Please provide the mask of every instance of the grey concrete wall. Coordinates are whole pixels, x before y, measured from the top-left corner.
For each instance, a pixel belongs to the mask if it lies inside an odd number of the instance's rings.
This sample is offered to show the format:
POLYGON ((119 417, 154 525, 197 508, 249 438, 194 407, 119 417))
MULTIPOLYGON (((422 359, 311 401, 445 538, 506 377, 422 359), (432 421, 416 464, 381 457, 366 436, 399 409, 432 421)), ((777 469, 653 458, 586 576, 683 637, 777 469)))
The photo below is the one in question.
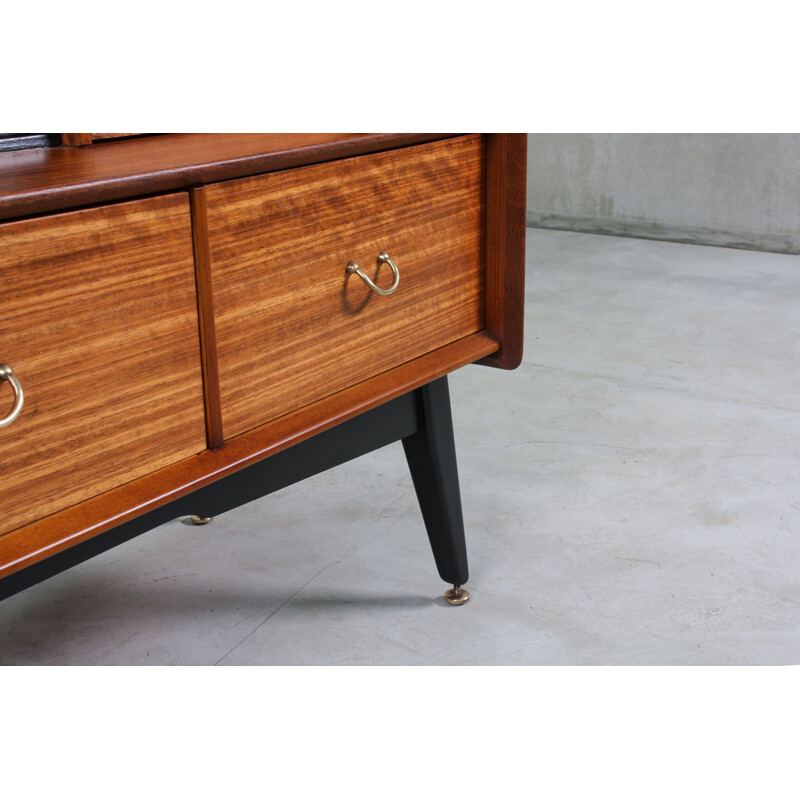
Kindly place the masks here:
POLYGON ((533 226, 704 243, 800 254, 800 134, 693 133, 687 134, 528 134, 528 223, 533 226))

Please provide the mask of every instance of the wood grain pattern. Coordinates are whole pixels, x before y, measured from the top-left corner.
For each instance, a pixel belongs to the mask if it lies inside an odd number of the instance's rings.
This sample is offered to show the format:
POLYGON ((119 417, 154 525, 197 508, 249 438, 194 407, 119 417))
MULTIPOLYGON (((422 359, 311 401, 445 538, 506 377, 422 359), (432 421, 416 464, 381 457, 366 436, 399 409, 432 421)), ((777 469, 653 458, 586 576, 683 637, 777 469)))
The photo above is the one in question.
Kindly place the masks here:
POLYGON ((0 286, 4 295, 0 317, 0 360, 12 364, 26 392, 25 407, 16 422, 0 431, 0 532, 8 531, 192 455, 205 447, 199 343, 188 197, 184 193, 0 226, 0 286))
POLYGON ((206 189, 211 270, 216 318, 223 429, 227 439, 482 328, 483 286, 484 152, 482 136, 474 135, 211 186, 206 189), (388 266, 376 277, 379 252, 387 251, 398 265, 401 277, 398 291, 386 298, 373 293, 357 275, 346 275, 345 266, 353 259, 383 287, 392 281, 388 266))
POLYGON ((405 146, 446 137, 451 134, 170 134, 138 137, 109 142, 102 146, 49 148, 0 154, 0 219, 9 219, 150 194, 186 189, 202 184, 405 146))
MULTIPOLYGON (((29 229, 28 246, 43 249, 37 269, 24 281, 32 310, 30 332, 35 331, 70 364, 67 374, 52 378, 63 389, 55 400, 66 410, 56 415, 65 432, 57 443, 40 436, 29 455, 53 470, 48 492, 77 483, 103 493, 84 499, 56 499, 45 516, 0 536, 0 578, 258 461, 455 369, 499 351, 497 340, 521 342, 521 315, 516 324, 513 297, 504 298, 506 291, 521 294, 520 265, 524 268, 524 159, 517 135, 488 134, 487 178, 480 177, 479 195, 491 205, 499 202, 516 217, 511 228, 496 213, 486 221, 493 241, 486 241, 487 330, 465 336, 240 434, 213 450, 202 450, 204 438, 196 311, 181 304, 192 292, 192 244, 176 245, 177 230, 186 230, 187 205, 184 198, 175 210, 165 197, 142 202, 167 202, 165 207, 123 204, 173 219, 162 227, 150 217, 132 235, 114 233, 119 224, 128 230, 139 217, 126 214, 107 227, 86 215, 83 235, 67 227, 51 241, 43 228, 29 229), (127 396, 160 365, 150 359, 151 347, 167 349, 168 372, 179 375, 172 394, 158 401, 162 414, 174 416, 157 435, 113 412, 119 401, 136 404, 141 398, 127 396), (104 359, 90 348, 92 338, 112 344, 99 375, 101 431, 72 424, 68 406, 93 380, 92 358, 104 359), (157 459, 119 484, 113 481, 115 470, 143 463, 130 447, 161 454, 185 435, 187 426, 193 429, 192 444, 163 467, 157 459), (115 451, 97 450, 91 455, 88 479, 75 471, 93 436, 107 436, 115 451), (133 268, 140 246, 149 254, 155 274, 138 282, 133 268), (60 293, 59 309, 77 310, 77 326, 46 313, 60 293), (179 320, 147 305, 162 296, 170 298, 179 320), (75 262, 69 279, 57 267, 62 249, 75 262), (147 342, 147 353, 134 358, 127 336, 147 342), (182 345, 186 321, 192 328, 191 344, 182 345), (174 324, 169 346, 158 336, 174 324), (108 323, 117 312, 125 318, 124 326, 108 323), (89 360, 74 353, 86 345, 89 360), (108 378, 125 374, 123 383, 108 378), (81 271, 84 260, 95 266, 81 271), (519 226, 520 197, 523 225, 519 226)), ((55 148, 0 156, 0 219, 174 188, 190 188, 203 181, 224 179, 414 145, 421 141, 444 140, 448 135, 275 135, 196 135, 154 136, 79 149, 55 148)), ((19 226, 58 223, 80 215, 65 214, 47 219, 0 225, 0 290, 20 279, 20 270, 7 269, 7 233, 19 226)), ((0 429, 0 515, 5 497, 16 492, 7 480, 10 449, 3 440, 32 409, 39 419, 43 413, 30 404, 30 382, 23 379, 28 395, 22 417, 9 429, 0 429)), ((6 349, 7 305, 0 309, 0 360, 16 365, 6 349)), ((366 217, 383 203, 384 193, 356 205, 366 217)), ((314 234, 313 221, 301 216, 298 221, 305 238, 314 234)), ((192 191, 195 220, 203 214, 199 198, 206 190, 192 191)), ((10 400, 9 388, 0 386, 0 414, 10 400)), ((203 237, 195 237, 196 262, 203 263, 203 237)), ((201 299, 200 324, 208 323, 208 304, 201 299)), ((290 333, 296 321, 283 319, 279 329, 290 333)), ((196 281, 197 292, 204 292, 201 265, 196 281)), ((516 358, 505 354, 498 364, 511 366, 516 358)), ((397 330, 413 337, 413 327, 400 325, 397 330)), ((343 302, 358 284, 347 282, 343 302)), ((403 211, 421 225, 424 215, 403 211)), ((441 222, 433 215, 429 226, 438 231, 441 222)), ((291 272, 308 268, 303 257, 291 272)), ((105 215, 107 208, 80 213, 105 215)), ((369 303, 394 299, 369 296, 369 303)), ((206 352, 206 368, 214 358, 206 352)), ((240 231, 246 243, 251 233, 240 231)), ((356 339, 356 347, 371 345, 356 339)))
POLYGON ((210 448, 218 447, 223 443, 222 422, 217 355, 216 332, 208 246, 207 212, 204 189, 200 187, 189 191, 192 214, 192 224, 199 323, 203 369, 203 379, 207 441, 210 448))
POLYGON ((500 342, 499 350, 480 364, 513 370, 521 363, 523 346, 525 254, 527 134, 487 134, 486 229, 486 303, 485 322, 487 332, 500 342))
POLYGON ((498 343, 484 333, 476 333, 365 381, 233 439, 217 450, 208 450, 85 501, 77 506, 57 513, 0 537, 0 578, 5 576, 166 503, 304 440, 495 351, 498 343))

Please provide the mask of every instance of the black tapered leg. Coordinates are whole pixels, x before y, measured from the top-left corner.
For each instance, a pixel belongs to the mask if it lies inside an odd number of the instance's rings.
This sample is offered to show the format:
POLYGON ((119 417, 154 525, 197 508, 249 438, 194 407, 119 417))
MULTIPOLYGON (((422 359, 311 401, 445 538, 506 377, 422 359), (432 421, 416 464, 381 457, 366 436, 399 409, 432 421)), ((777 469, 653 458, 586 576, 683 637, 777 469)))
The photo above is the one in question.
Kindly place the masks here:
POLYGON ((460 586, 468 581, 468 567, 449 393, 447 378, 441 377, 418 390, 420 403, 421 431, 402 439, 403 446, 440 577, 447 582, 460 586))

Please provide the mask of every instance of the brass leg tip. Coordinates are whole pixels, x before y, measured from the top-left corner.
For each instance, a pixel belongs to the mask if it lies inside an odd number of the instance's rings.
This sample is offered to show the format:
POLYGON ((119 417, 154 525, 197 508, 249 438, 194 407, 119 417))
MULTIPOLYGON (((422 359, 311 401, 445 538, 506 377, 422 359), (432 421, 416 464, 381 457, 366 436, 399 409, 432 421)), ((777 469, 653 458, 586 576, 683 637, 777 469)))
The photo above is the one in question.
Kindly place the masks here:
POLYGON ((207 524, 213 520, 213 517, 204 517, 193 515, 190 520, 196 525, 203 525, 207 524))
POLYGON ((445 592, 444 596, 447 602, 453 605, 462 605, 467 602, 470 598, 469 592, 458 585, 453 585, 455 586, 445 592))

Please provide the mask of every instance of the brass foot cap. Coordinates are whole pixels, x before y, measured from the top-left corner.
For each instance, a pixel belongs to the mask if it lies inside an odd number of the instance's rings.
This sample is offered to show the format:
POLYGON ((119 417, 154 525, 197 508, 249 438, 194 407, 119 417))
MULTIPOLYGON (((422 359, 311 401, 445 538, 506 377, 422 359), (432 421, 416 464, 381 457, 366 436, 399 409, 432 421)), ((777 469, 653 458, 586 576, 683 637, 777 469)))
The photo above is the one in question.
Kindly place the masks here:
POLYGON ((195 515, 191 516, 191 521, 196 525, 203 525, 207 524, 213 520, 213 517, 202 517, 195 515))
POLYGON ((468 591, 457 585, 452 588, 447 590, 444 595, 447 602, 453 605, 462 605, 470 599, 470 595, 468 591))

